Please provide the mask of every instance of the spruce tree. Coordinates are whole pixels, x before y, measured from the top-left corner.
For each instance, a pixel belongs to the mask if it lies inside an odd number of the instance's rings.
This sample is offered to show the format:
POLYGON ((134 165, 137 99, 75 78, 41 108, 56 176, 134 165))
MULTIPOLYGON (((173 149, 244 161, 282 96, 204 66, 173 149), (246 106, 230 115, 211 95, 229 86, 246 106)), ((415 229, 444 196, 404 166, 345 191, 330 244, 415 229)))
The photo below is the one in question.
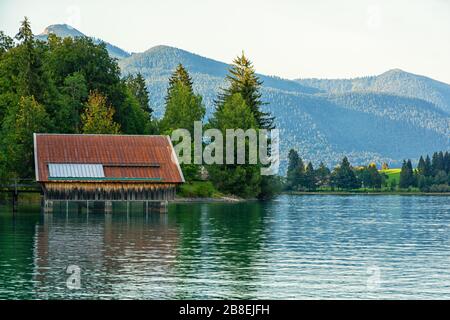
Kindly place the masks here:
POLYGON ((250 60, 243 53, 234 60, 229 70, 229 74, 225 77, 228 84, 227 88, 223 89, 216 102, 217 107, 220 109, 228 98, 234 94, 239 93, 244 99, 254 116, 260 129, 274 129, 274 118, 269 113, 261 111, 261 107, 266 104, 262 100, 262 95, 260 91, 261 90, 262 82, 258 77, 250 60))
POLYGON ((130 75, 125 78, 125 82, 127 86, 131 92, 138 101, 141 108, 144 112, 148 113, 149 117, 152 117, 153 110, 150 105, 149 93, 148 92, 145 81, 141 73, 137 73, 136 76, 130 75))
POLYGON ((403 189, 409 188, 409 187, 414 185, 414 175, 411 162, 408 158, 408 162, 404 160, 402 166, 400 174, 400 179, 399 184, 400 188, 405 188, 403 189))
MULTIPOLYGON (((253 164, 215 164, 207 167, 211 179, 218 190, 224 193, 237 195, 245 198, 258 197, 261 191, 261 182, 262 178, 260 172, 261 166, 253 164)), ((253 115, 240 94, 236 93, 225 101, 223 108, 216 109, 210 121, 210 125, 214 128, 219 129, 223 134, 225 138, 223 143, 226 145, 228 136, 224 135, 227 129, 231 129, 240 128, 244 131, 251 128, 255 129, 257 125, 253 115)), ((237 152, 237 144, 235 144, 234 154, 235 156, 237 152)))
POLYGON ((287 179, 287 189, 289 190, 293 190, 297 184, 296 180, 297 176, 297 171, 299 166, 299 162, 300 158, 297 151, 293 149, 292 148, 289 152, 288 158, 287 179))
POLYGON ((191 77, 188 72, 182 64, 180 62, 170 77, 169 80, 166 99, 166 103, 167 103, 167 99, 171 96, 171 93, 174 89, 176 85, 180 83, 184 85, 189 89, 192 94, 193 92, 193 82, 191 77))
POLYGON ((445 152, 444 157, 444 169, 447 174, 449 174, 450 172, 450 154, 449 152, 445 152))
POLYGON ((418 174, 423 175, 425 175, 426 170, 426 166, 424 158, 421 156, 418 163, 417 170, 418 174))
POLYGON ((428 177, 432 175, 432 166, 431 161, 429 155, 427 155, 425 161, 425 165, 424 169, 425 167, 424 174, 427 178, 428 177))

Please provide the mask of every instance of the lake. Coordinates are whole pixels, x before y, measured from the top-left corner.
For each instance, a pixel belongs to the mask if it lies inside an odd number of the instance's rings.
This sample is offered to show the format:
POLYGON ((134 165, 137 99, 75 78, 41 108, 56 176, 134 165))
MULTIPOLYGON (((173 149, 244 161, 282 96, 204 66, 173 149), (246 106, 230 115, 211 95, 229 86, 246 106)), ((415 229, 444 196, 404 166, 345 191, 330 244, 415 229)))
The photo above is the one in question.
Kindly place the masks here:
POLYGON ((252 202, 232 204, 220 203, 200 203, 170 204, 168 214, 144 213, 141 204, 134 204, 129 214, 122 208, 115 208, 112 216, 99 212, 79 213, 74 203, 67 213, 65 206, 56 206, 53 214, 41 214, 38 205, 22 205, 14 216, 9 207, 0 206, 0 299, 56 299, 65 298, 88 299, 358 299, 415 299, 450 298, 450 196, 355 195, 351 196, 318 195, 290 196, 285 195, 266 203, 252 202))

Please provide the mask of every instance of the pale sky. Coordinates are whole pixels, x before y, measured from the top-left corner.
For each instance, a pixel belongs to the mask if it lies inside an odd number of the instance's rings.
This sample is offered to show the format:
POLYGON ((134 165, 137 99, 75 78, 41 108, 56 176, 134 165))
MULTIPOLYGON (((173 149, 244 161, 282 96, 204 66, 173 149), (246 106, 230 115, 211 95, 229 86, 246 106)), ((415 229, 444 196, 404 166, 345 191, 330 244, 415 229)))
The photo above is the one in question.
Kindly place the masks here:
POLYGON ((0 0, 0 29, 12 36, 17 33, 20 21, 27 15, 30 19, 34 33, 40 33, 47 25, 59 23, 70 24, 87 35, 95 36, 118 46, 130 52, 140 52, 160 44, 178 47, 220 61, 229 62, 243 50, 250 57, 259 73, 290 78, 342 78, 380 74, 389 69, 398 68, 450 83, 450 0, 245 0, 99 0, 43 0, 35 1, 13 0, 0 0))

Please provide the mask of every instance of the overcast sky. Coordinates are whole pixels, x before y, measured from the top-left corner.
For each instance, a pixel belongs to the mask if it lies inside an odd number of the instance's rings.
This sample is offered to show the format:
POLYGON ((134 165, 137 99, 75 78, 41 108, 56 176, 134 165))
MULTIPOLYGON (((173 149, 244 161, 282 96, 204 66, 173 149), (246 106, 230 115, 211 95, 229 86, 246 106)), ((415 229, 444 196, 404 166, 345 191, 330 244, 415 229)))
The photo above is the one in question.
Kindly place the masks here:
POLYGON ((98 37, 131 52, 141 52, 153 46, 163 44, 177 47, 221 61, 228 62, 243 50, 252 59, 258 72, 288 78, 310 77, 331 78, 341 78, 379 74, 389 69, 398 68, 411 72, 421 74, 450 83, 450 1, 444 0, 282 0, 129 0, 125 1, 113 0, 47 0, 32 1, 16 0, 0 0, 0 29, 11 35, 16 34, 23 16, 29 16, 34 33, 40 33, 49 24, 68 23, 87 35, 98 37))

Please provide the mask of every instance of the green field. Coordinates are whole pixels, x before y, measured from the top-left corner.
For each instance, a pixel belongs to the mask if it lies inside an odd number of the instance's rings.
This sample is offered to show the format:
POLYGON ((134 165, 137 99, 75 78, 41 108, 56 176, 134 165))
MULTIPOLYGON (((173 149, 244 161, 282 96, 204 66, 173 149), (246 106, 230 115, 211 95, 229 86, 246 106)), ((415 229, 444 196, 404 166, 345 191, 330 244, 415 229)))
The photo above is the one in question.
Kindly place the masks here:
POLYGON ((391 181, 396 181, 397 186, 399 182, 401 169, 399 168, 395 168, 397 169, 391 169, 379 170, 380 173, 384 173, 388 178, 388 183, 391 183, 391 181))

